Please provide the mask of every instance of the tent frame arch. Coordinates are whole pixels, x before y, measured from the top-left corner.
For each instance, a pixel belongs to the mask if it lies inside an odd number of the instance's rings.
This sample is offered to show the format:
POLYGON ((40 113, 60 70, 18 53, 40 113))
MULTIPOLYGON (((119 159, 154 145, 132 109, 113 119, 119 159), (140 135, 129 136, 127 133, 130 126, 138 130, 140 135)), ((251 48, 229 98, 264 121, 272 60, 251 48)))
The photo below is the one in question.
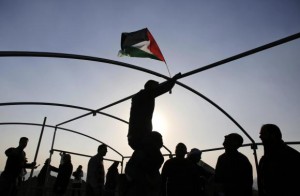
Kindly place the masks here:
MULTIPOLYGON (((139 67, 134 65, 102 58, 81 55, 61 53, 39 52, 10 51, 0 51, 0 57, 42 57, 63 58, 72 59, 93 61, 117 65, 137 70, 144 72, 166 79, 170 78, 169 77, 150 70, 139 67)), ((187 73, 183 74, 180 78, 186 77, 196 73, 227 63, 256 53, 279 45, 299 38, 300 36, 300 32, 295 34, 287 37, 253 49, 225 59, 209 65, 200 68, 187 73)), ((251 147, 254 153, 256 169, 258 167, 258 163, 256 151, 257 145, 251 137, 237 122, 234 118, 233 118, 219 106, 209 99, 200 93, 186 85, 177 81, 176 82, 177 84, 199 96, 214 106, 233 122, 247 137, 251 142, 251 147)), ((113 103, 101 108, 95 110, 89 111, 89 113, 80 116, 58 124, 55 127, 55 133, 59 125, 64 124, 91 114, 95 115, 102 110, 127 100, 131 98, 133 95, 130 96, 113 103)), ((78 110, 81 107, 77 107, 78 110)), ((118 120, 118 117, 114 118, 118 120)))

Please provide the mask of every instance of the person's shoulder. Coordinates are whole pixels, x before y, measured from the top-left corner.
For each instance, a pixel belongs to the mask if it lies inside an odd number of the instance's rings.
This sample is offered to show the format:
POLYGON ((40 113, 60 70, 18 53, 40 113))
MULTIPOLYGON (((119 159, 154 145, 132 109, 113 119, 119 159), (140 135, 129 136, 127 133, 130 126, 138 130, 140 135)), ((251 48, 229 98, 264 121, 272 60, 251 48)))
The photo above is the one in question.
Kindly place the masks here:
POLYGON ((284 153, 283 151, 283 155, 284 154, 291 157, 295 157, 300 158, 300 152, 293 148, 287 145, 283 148, 284 153))
POLYGON ((265 160, 265 155, 262 155, 259 161, 259 165, 263 165, 263 163, 265 160))
POLYGON ((191 165, 192 167, 191 168, 193 172, 196 172, 198 174, 203 174, 204 170, 205 169, 201 166, 197 164, 193 164, 191 165))
POLYGON ((90 157, 89 162, 93 162, 97 159, 97 155, 93 155, 95 156, 90 157))
POLYGON ((238 152, 238 156, 242 158, 243 159, 247 159, 248 161, 248 157, 242 153, 240 152, 238 152))
POLYGON ((139 97, 145 95, 143 94, 147 93, 147 91, 143 89, 141 90, 134 95, 133 98, 139 97))
POLYGON ((224 154, 219 155, 218 160, 224 159, 228 157, 229 155, 226 153, 222 153, 224 154))
POLYGON ((171 158, 167 160, 166 160, 164 164, 165 165, 171 164, 175 162, 176 161, 175 158, 171 158))
POLYGON ((6 157, 7 156, 9 156, 16 151, 16 148, 12 147, 11 147, 5 150, 6 157))

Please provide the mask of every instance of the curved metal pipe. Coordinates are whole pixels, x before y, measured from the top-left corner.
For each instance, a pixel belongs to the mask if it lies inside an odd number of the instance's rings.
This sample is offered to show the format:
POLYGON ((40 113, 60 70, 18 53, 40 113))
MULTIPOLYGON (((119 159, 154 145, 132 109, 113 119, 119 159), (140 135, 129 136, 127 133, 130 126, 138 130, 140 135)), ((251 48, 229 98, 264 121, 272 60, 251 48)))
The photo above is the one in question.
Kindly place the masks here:
POLYGON ((19 51, 0 51, 0 57, 42 57, 61 58, 70 59, 83 60, 90 61, 99 62, 116 65, 133 69, 148 73, 153 75, 167 79, 170 77, 168 77, 153 71, 140 67, 134 65, 121 62, 108 59, 83 55, 71 54, 63 53, 43 52, 37 52, 19 51))
POLYGON ((285 43, 300 38, 300 32, 295 34, 294 34, 284 38, 278 40, 264 45, 247 51, 230 57, 219 61, 202 67, 186 73, 181 76, 181 78, 189 76, 203 71, 209 69, 213 68, 217 66, 222 65, 229 62, 245 57, 262 51, 268 49, 285 43))
POLYGON ((254 154, 256 167, 258 168, 258 160, 256 150, 257 148, 255 142, 252 138, 243 128, 239 123, 224 110, 219 106, 211 100, 210 99, 206 97, 202 94, 195 90, 179 82, 177 82, 178 84, 179 85, 191 91, 199 96, 214 106, 220 111, 236 125, 248 138, 251 141, 252 145, 253 152, 254 154))
MULTIPOLYGON (((0 51, 0 57, 6 57, 11 56, 18 57, 16 56, 31 57, 47 57, 62 58, 75 59, 93 61, 107 63, 121 66, 126 67, 137 70, 152 74, 153 75, 167 79, 170 77, 168 77, 153 71, 133 65, 117 61, 95 57, 88 56, 82 55, 69 54, 59 53, 40 52, 36 52, 8 51, 0 51)), ((227 113, 220 107, 216 104, 210 100, 193 89, 177 81, 176 82, 176 83, 203 98, 214 106, 229 118, 235 124, 239 127, 242 131, 250 140, 253 143, 254 157, 255 155, 256 165, 258 165, 256 150, 254 143, 256 143, 254 141, 246 131, 227 113)), ((91 113, 89 113, 78 117, 77 117, 68 121, 58 124, 59 125, 72 121, 85 116, 89 115, 91 113)), ((126 98, 117 102, 118 103, 119 103, 126 100, 130 98, 132 96, 130 96, 126 98)), ((188 75, 184 74, 180 77, 185 77, 188 75)), ((99 109, 95 111, 99 111, 101 109, 99 109)), ((104 107, 107 108, 108 106, 104 107)))
POLYGON ((57 103, 41 102, 7 102, 5 103, 0 103, 0 106, 4 106, 19 105, 45 105, 52 106, 67 107, 77 109, 89 111, 92 113, 90 114, 95 114, 97 113, 102 115, 107 116, 120 121, 128 124, 128 122, 122 119, 112 115, 102 112, 87 108, 83 107, 75 106, 76 105, 62 104, 57 103))
MULTIPOLYGON (((66 131, 75 133, 86 137, 96 141, 100 143, 106 144, 108 148, 109 148, 118 154, 122 157, 123 157, 123 155, 115 149, 103 142, 97 139, 87 135, 70 129, 59 127, 49 125, 45 125, 45 127, 51 128, 58 129, 66 131)), ((42 124, 32 123, 13 122, 0 122, 0 125, 24 125, 39 126, 43 126, 42 124)), ((51 150, 53 147, 52 145, 51 150)))
MULTIPOLYGON (((167 79, 170 77, 168 77, 153 71, 133 65, 117 61, 101 58, 82 55, 70 54, 61 53, 39 52, 14 51, 0 51, 0 57, 12 57, 10 56, 17 57, 45 57, 64 58, 73 59, 84 60, 100 62, 112 64, 130 68, 152 74, 153 75, 167 79)), ((253 140, 239 124, 231 117, 220 107, 216 104, 207 98, 203 95, 191 88, 177 81, 176 82, 176 83, 203 98, 210 103, 219 109, 219 110, 233 121, 252 142, 253 140)), ((102 108, 95 110, 97 111, 101 110, 126 100, 130 99, 133 95, 132 95, 128 97, 109 105, 102 108)), ((88 115, 93 113, 89 113, 79 117, 74 119, 74 120, 88 115)), ((67 121, 56 125, 58 126, 71 121, 67 121)))
MULTIPOLYGON (((92 112, 87 113, 82 115, 69 120, 63 122, 56 125, 59 126, 67 123, 78 119, 92 114, 94 115, 94 112, 99 112, 99 111, 110 107, 117 104, 127 100, 133 97, 133 95, 129 96, 125 98, 110 104, 101 108, 97 109, 92 112)), ((127 124, 129 123, 127 122, 126 122, 127 124)))

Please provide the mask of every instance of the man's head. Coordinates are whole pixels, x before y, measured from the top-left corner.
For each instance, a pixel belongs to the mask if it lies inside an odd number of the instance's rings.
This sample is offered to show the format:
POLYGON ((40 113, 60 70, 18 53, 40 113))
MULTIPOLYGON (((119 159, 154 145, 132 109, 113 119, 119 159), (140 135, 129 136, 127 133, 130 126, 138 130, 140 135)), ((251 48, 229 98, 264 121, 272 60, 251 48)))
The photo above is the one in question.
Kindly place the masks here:
POLYGON ((193 162, 194 163, 198 163, 201 159, 202 152, 198 149, 196 148, 192 148, 194 149, 190 149, 192 150, 188 153, 187 158, 193 162))
POLYGON ((21 137, 19 141, 19 147, 22 147, 20 148, 25 149, 27 145, 29 139, 26 137, 21 137))
POLYGON ((63 157, 63 163, 66 163, 71 162, 71 155, 69 154, 65 154, 63 157))
POLYGON ((45 163, 45 165, 50 164, 51 161, 50 158, 47 158, 45 161, 44 165, 45 163))
POLYGON ((145 83, 144 88, 146 90, 153 89, 159 86, 159 82, 153 80, 149 80, 145 83))
POLYGON ((274 124, 265 124, 261 127, 260 134, 260 138, 262 141, 263 145, 273 145, 282 142, 282 135, 280 130, 279 127, 274 124))
POLYGON ((103 144, 102 144, 98 146, 98 154, 102 155, 100 156, 105 156, 107 152, 107 145, 103 144))
POLYGON ((182 143, 178 143, 175 150, 176 157, 180 158, 184 158, 185 154, 187 153, 187 149, 186 145, 182 143))
POLYGON ((239 134, 235 133, 231 133, 231 134, 226 135, 224 140, 223 145, 226 151, 227 150, 236 150, 240 147, 241 147, 243 143, 243 139, 239 134))
POLYGON ((155 131, 152 131, 150 135, 150 140, 152 141, 150 141, 154 147, 160 149, 163 145, 163 141, 162 136, 159 132, 155 131))

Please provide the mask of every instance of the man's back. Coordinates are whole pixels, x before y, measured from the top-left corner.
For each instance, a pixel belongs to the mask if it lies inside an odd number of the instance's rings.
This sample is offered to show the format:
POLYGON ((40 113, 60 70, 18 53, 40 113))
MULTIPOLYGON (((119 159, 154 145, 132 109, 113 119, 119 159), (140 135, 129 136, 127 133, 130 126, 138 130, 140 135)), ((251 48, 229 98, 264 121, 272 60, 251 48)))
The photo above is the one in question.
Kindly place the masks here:
POLYGON ((163 187, 162 188, 165 196, 166 195, 170 196, 181 195, 195 195, 196 189, 197 176, 196 168, 192 162, 184 158, 173 158, 166 161, 163 167, 162 172, 163 187))
POLYGON ((260 159, 259 166, 259 177, 258 181, 261 195, 273 195, 288 195, 286 196, 295 195, 300 195, 299 183, 300 185, 300 166, 299 168, 300 162, 300 153, 294 149, 290 147, 285 144, 282 144, 282 147, 276 151, 276 153, 269 155, 270 154, 265 155, 260 159))
POLYGON ((4 171, 3 171, 2 175, 7 178, 12 180, 17 178, 21 172, 23 168, 24 166, 25 168, 26 159, 26 155, 24 151, 22 149, 18 148, 10 148, 5 151, 6 157, 7 155, 7 160, 4 171))
POLYGON ((252 167, 247 157, 241 153, 240 152, 237 152, 233 153, 225 153, 219 156, 216 167, 215 174, 215 181, 219 183, 221 183, 225 185, 225 192, 229 195, 251 195, 252 193, 252 186, 253 180, 252 171, 252 167))
POLYGON ((102 157, 98 154, 92 157, 91 157, 88 163, 87 176, 87 183, 91 184, 93 186, 103 186, 104 182, 104 178, 105 174, 103 163, 103 157, 102 157))

